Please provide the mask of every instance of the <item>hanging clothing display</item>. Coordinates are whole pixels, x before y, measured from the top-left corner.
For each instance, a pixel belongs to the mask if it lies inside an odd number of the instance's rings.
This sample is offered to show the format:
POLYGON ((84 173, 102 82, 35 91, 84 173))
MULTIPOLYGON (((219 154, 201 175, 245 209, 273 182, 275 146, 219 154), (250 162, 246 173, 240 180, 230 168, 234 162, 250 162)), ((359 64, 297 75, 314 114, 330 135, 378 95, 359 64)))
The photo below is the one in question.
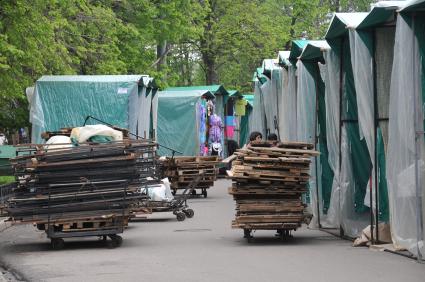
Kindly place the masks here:
POLYGON ((210 118, 209 141, 213 143, 217 142, 220 143, 221 141, 221 133, 222 121, 220 117, 218 115, 214 114, 210 117, 210 118))
POLYGON ((238 116, 245 116, 246 112, 247 100, 243 99, 244 98, 240 98, 235 101, 235 115, 238 116))
POLYGON ((198 113, 199 117, 198 120, 200 121, 199 128, 199 133, 200 155, 205 155, 205 147, 207 139, 207 126, 206 122, 207 118, 207 102, 204 100, 202 100, 198 107, 198 113))

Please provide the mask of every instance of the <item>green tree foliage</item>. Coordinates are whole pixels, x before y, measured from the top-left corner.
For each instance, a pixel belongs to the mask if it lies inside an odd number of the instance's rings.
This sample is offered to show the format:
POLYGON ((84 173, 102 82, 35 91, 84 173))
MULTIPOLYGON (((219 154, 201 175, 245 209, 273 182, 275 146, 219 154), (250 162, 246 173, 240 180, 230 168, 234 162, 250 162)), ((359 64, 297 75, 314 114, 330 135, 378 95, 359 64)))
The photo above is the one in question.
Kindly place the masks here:
POLYGON ((323 37, 332 14, 336 11, 367 11, 371 0, 87 0, 0 0, 0 129, 14 130, 28 124, 28 104, 25 94, 25 88, 33 85, 35 81, 43 75, 54 74, 149 74, 157 78, 161 86, 218 83, 243 91, 250 91, 252 72, 264 58, 274 58, 278 51, 289 47, 290 41, 303 35, 311 39, 318 39, 323 37))

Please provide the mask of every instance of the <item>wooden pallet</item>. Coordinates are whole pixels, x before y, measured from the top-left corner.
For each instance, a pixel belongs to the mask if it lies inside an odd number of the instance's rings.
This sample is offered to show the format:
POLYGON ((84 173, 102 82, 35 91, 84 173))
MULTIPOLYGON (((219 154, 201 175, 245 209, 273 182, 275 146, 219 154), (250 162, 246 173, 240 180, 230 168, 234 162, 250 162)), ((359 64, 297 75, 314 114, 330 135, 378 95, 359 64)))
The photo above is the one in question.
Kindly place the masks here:
POLYGON ((310 169, 311 157, 317 156, 318 152, 311 150, 313 145, 301 142, 282 143, 277 147, 272 147, 267 143, 259 143, 244 149, 238 149, 233 158, 232 169, 228 174, 228 178, 233 179, 233 184, 227 191, 233 196, 236 203, 236 212, 235 219, 232 223, 232 228, 255 229, 295 229, 300 226, 304 219, 304 205, 301 199, 302 194, 308 191, 307 186, 310 176, 310 169))

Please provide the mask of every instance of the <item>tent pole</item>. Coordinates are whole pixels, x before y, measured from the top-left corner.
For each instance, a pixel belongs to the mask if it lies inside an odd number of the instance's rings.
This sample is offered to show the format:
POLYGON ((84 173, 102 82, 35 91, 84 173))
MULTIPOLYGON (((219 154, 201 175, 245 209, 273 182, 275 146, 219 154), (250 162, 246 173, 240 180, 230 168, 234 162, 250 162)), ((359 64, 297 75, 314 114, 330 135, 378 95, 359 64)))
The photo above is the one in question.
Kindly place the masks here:
MULTIPOLYGON (((376 50, 376 44, 377 40, 376 33, 376 28, 373 31, 373 41, 372 46, 373 52, 372 56, 373 64, 373 87, 374 109, 374 156, 374 160, 375 168, 374 166, 375 190, 375 226, 376 234, 375 243, 379 244, 379 231, 378 227, 379 221, 379 189, 378 171, 379 167, 378 163, 377 136, 377 130, 379 126, 378 100, 377 97, 377 67, 375 54, 376 50)), ((371 205, 372 208, 372 202, 371 205)))
MULTIPOLYGON (((342 108, 343 102, 342 104, 343 94, 343 66, 344 62, 343 51, 344 38, 342 37, 341 41, 340 50, 340 65, 339 86, 339 120, 339 169, 338 182, 340 183, 342 172, 341 174, 342 162, 342 130, 343 126, 342 115, 342 108)), ((344 231, 342 227, 341 196, 341 190, 340 188, 338 193, 339 197, 339 203, 338 201, 339 208, 339 212, 340 220, 339 224, 340 230, 340 236, 343 237, 344 235, 344 231)))
MULTIPOLYGON (((415 141, 415 175, 416 197, 416 204, 417 214, 416 218, 417 230, 417 240, 416 245, 418 254, 417 255, 417 261, 422 263, 422 255, 420 250, 420 246, 419 242, 423 240, 423 229, 422 206, 422 194, 419 176, 419 158, 420 144, 419 144, 421 137, 424 133, 419 130, 419 119, 422 119, 418 110, 418 107, 422 107, 419 90, 419 81, 417 81, 418 68, 417 62, 414 58, 412 64, 413 68, 413 89, 414 99, 412 99, 414 104, 414 119, 415 141)), ((415 23, 415 13, 412 14, 413 48, 413 54, 417 54, 418 50, 416 50, 415 23)))
MULTIPOLYGON (((315 70, 315 88, 316 92, 315 99, 316 99, 315 104, 315 113, 314 134, 314 147, 317 152, 317 145, 319 141, 318 134, 318 113, 319 109, 318 104, 318 97, 319 93, 318 82, 319 77, 318 76, 319 71, 317 62, 314 64, 315 70)), ((319 191, 318 170, 318 160, 321 156, 315 156, 315 160, 316 188, 316 197, 317 211, 318 223, 318 227, 321 228, 320 217, 320 210, 319 191)))

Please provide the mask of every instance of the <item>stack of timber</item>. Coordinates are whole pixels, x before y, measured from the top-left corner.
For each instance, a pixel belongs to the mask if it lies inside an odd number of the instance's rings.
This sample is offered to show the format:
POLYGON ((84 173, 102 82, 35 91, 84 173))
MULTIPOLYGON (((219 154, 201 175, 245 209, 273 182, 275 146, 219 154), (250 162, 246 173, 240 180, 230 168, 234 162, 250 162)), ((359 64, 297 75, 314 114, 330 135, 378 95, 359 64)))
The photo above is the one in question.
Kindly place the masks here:
POLYGON ((17 182, 13 192, 13 196, 7 199, 5 210, 12 220, 24 223, 29 222, 35 223, 41 229, 54 227, 58 232, 107 229, 117 224, 126 225, 132 208, 145 199, 139 192, 140 187, 148 183, 148 177, 152 177, 157 173, 155 165, 155 152, 158 144, 148 140, 125 140, 121 141, 95 145, 87 143, 82 143, 75 147, 63 149, 46 149, 41 145, 29 145, 18 149, 20 156, 11 160, 17 182))
POLYGON ((220 162, 220 158, 217 156, 203 156, 189 157, 183 156, 185 157, 176 157, 166 160, 163 164, 164 176, 169 178, 171 184, 171 188, 175 191, 178 189, 185 189, 200 173, 204 173, 199 183, 196 187, 196 189, 201 189, 205 198, 207 195, 206 189, 214 185, 214 181, 217 181, 218 170, 218 166, 220 162))
POLYGON ((232 228, 242 228, 245 232, 258 229, 283 231, 296 230, 303 221, 303 215, 304 205, 302 201, 302 194, 307 192, 307 184, 309 180, 309 174, 311 157, 319 154, 313 150, 312 144, 298 142, 280 143, 275 147, 268 143, 261 142, 250 145, 245 149, 239 149, 235 154, 231 171, 228 171, 228 175, 233 181, 229 192, 236 202, 236 218, 232 222, 232 228))

